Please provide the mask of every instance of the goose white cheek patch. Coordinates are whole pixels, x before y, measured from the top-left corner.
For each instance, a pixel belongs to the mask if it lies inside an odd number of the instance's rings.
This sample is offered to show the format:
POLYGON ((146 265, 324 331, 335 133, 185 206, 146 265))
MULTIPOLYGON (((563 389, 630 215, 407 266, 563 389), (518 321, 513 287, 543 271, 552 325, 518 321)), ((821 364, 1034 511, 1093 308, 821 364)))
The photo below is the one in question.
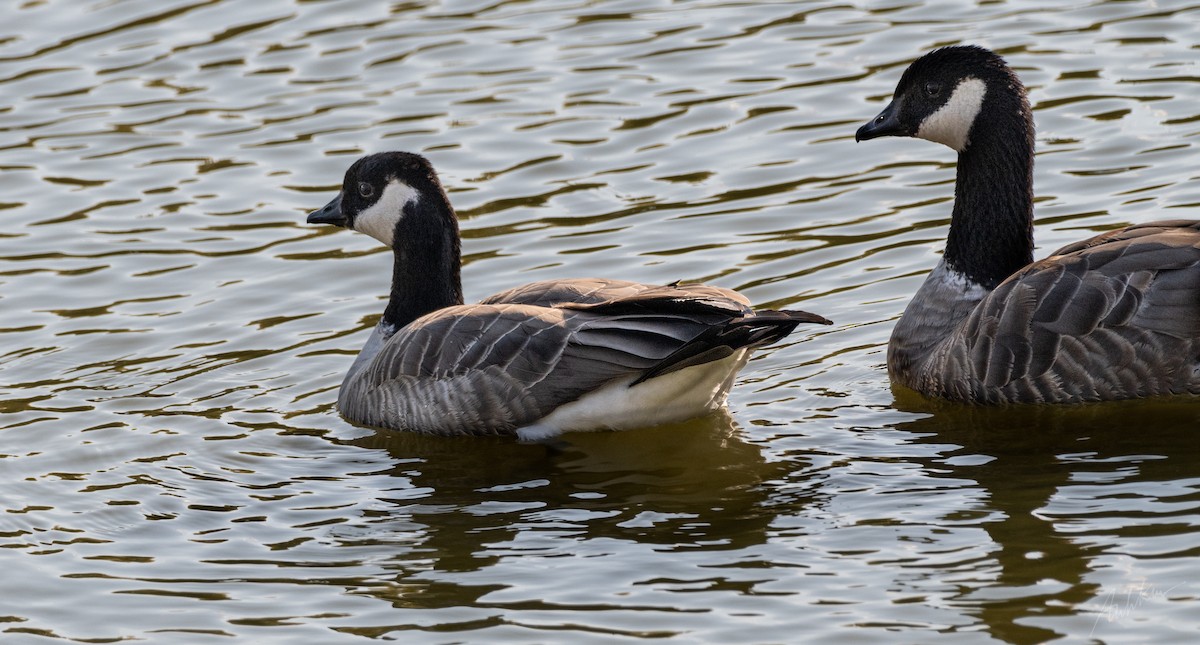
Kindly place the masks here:
POLYGON ((360 212, 354 219, 353 229, 371 236, 388 246, 392 246, 396 225, 403 214, 403 209, 406 204, 417 200, 420 194, 410 186, 394 178, 384 188, 382 193, 374 204, 360 212))
POLYGON ((957 85, 947 102, 935 112, 924 119, 917 131, 916 137, 947 145, 960 153, 966 148, 971 127, 979 113, 986 93, 986 85, 982 80, 972 77, 963 80, 957 85))

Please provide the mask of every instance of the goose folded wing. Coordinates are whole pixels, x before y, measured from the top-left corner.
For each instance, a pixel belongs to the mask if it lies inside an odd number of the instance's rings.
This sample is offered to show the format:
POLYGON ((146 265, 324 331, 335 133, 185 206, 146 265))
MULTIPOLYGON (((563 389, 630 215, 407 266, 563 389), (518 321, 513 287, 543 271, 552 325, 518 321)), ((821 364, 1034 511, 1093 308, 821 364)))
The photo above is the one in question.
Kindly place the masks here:
POLYGON ((418 319, 394 335, 363 373, 375 384, 399 377, 441 379, 487 368, 499 369, 528 386, 543 379, 559 358, 569 339, 570 332, 563 324, 563 315, 554 309, 524 305, 465 305, 443 309, 418 319))
POLYGON ((357 376, 353 388, 365 397, 389 401, 391 407, 403 408, 409 416, 426 413, 408 411, 422 400, 456 403, 452 414, 474 418, 473 407, 483 406, 507 428, 530 423, 558 407, 621 377, 635 378, 664 361, 708 329, 731 319, 727 313, 714 313, 708 304, 698 303, 689 308, 673 304, 673 310, 690 309, 688 316, 677 312, 616 314, 511 304, 453 306, 418 319, 393 336, 372 362, 357 376))
MULTIPOLYGON (((555 405, 571 401, 616 379, 627 378, 630 385, 639 380, 649 371, 677 357, 681 349, 690 346, 709 329, 717 328, 730 319, 728 315, 709 315, 701 318, 665 313, 635 313, 602 314, 585 311, 566 311, 568 324, 572 329, 570 339, 549 376, 530 390, 539 401, 555 405)), ((708 360, 715 360, 729 355, 732 350, 717 343, 704 349, 719 349, 708 360)))
POLYGON ((617 378, 638 376, 662 362, 705 331, 730 319, 728 312, 714 312, 711 304, 697 302, 688 307, 672 302, 663 313, 609 314, 603 311, 583 311, 522 305, 466 305, 444 309, 416 320, 393 336, 372 362, 357 376, 356 389, 366 392, 396 390, 395 395, 414 392, 415 382, 425 383, 425 389, 443 388, 448 381, 484 392, 509 392, 512 409, 528 410, 519 414, 505 414, 524 424, 617 378))
POLYGON ((673 298, 678 300, 699 299, 728 300, 731 307, 749 309, 749 302, 744 296, 732 290, 698 284, 656 286, 626 281, 595 278, 580 278, 582 279, 547 280, 530 283, 492 295, 479 304, 523 304, 547 307, 582 305, 610 305, 639 300, 643 302, 673 298))
POLYGON ((987 386, 999 387, 1018 379, 1043 375, 1058 361, 1075 361, 1080 366, 1061 365, 1059 369, 1086 371, 1085 363, 1120 365, 1134 354, 1134 344, 1145 340, 1145 334, 1160 334, 1180 339, 1200 337, 1200 232, 1194 223, 1177 227, 1173 221, 1124 229, 1080 242, 1022 270, 992 291, 972 314, 961 331, 970 363, 987 386), (1064 337, 1077 339, 1070 352, 1062 351, 1064 337))
POLYGON ((722 317, 748 315, 753 313, 748 300, 742 295, 730 290, 706 285, 672 285, 646 287, 635 294, 593 303, 562 303, 561 307, 577 311, 585 311, 600 315, 616 315, 641 314, 692 317, 712 322, 722 317))
POLYGON ((564 305, 573 333, 554 372, 537 389, 538 394, 554 400, 579 396, 570 391, 577 383, 591 390, 611 380, 626 377, 630 386, 667 373, 729 357, 739 349, 772 343, 784 337, 802 322, 829 323, 825 318, 802 311, 751 311, 743 297, 731 298, 727 290, 696 285, 683 288, 668 286, 649 289, 635 296, 593 305, 564 305))
POLYGON ((480 304, 522 304, 551 307, 566 303, 576 303, 593 304, 634 295, 651 287, 634 282, 594 278, 581 278, 583 279, 546 280, 529 283, 494 294, 482 300, 480 304))
POLYGON ((1200 223, 1171 221, 1135 226, 1085 241, 1083 249, 1063 257, 1067 275, 1077 276, 1078 289, 1071 286, 1042 298, 1041 310, 1034 318, 1052 331, 1082 336, 1098 327, 1110 330, 1128 329, 1135 332, 1152 332, 1180 338, 1195 338, 1200 332, 1200 223))

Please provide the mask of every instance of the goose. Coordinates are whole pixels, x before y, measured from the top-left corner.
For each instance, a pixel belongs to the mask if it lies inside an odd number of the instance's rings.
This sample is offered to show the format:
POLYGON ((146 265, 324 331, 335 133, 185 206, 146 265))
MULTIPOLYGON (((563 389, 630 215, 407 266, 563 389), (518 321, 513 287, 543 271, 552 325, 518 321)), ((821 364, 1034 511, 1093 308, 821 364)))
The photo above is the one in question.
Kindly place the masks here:
POLYGON ((1069 244, 1036 263, 1032 258, 1034 125, 1023 84, 997 53, 974 45, 939 48, 917 59, 903 72, 889 106, 855 132, 856 142, 887 136, 915 137, 947 145, 958 153, 955 199, 944 254, 907 306, 888 340, 887 367, 892 380, 929 397, 978 404, 1027 403, 1075 403, 1200 393, 1200 221, 1171 220, 1133 225, 1069 244))
POLYGON ((447 435, 515 435, 525 441, 548 441, 567 431, 644 427, 702 416, 722 407, 737 372, 746 364, 752 350, 783 339, 801 323, 831 324, 822 316, 795 310, 753 310, 745 297, 733 290, 698 284, 649 285, 613 279, 566 279, 535 282, 497 293, 476 304, 463 304, 459 231, 455 212, 430 162, 418 154, 395 151, 368 155, 354 162, 345 173, 341 190, 327 205, 306 217, 309 224, 331 224, 368 234, 393 249, 392 289, 384 313, 344 378, 338 394, 338 409, 347 420, 364 426, 447 435))

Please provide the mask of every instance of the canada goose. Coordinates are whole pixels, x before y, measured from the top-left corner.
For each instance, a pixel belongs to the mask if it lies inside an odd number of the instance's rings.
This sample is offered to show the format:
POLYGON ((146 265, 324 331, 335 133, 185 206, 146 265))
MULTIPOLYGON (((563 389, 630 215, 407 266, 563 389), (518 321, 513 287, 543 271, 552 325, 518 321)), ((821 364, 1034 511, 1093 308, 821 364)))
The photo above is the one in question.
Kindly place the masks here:
POLYGON ((369 426, 443 434, 516 434, 523 440, 542 440, 570 430, 621 429, 685 420, 720 408, 734 379, 754 348, 782 339, 801 322, 830 323, 823 317, 801 311, 752 311, 746 298, 731 290, 702 285, 653 286, 617 280, 585 279, 539 281, 499 293, 473 305, 463 305, 460 277, 460 239, 455 213, 429 161, 413 153, 389 152, 364 156, 347 169, 341 191, 324 207, 308 215, 308 223, 332 224, 366 233, 393 248, 394 264, 390 297, 382 318, 345 377, 338 396, 338 408, 348 420, 369 426))
POLYGON ((1041 261, 1032 263, 1032 178, 1034 129, 1024 85, 997 54, 974 45, 936 49, 913 62, 901 77, 889 106, 855 133, 857 142, 884 136, 911 136, 945 144, 958 152, 954 207, 944 255, 910 302, 893 331, 888 348, 888 370, 895 381, 929 396, 976 403, 1033 402, 1069 403, 1200 392, 1200 221, 1170 220, 1131 226, 1068 245, 1041 261))

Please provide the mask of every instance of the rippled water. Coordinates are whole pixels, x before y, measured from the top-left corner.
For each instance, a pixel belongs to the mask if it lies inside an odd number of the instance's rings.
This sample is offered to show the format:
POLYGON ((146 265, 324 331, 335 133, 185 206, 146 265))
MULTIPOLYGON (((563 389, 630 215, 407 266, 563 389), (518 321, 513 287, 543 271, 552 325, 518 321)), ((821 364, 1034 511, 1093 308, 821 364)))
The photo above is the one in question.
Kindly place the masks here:
POLYGON ((1197 5, 1103 1, 1062 10, 1037 2, 523 2, 515 0, 371 3, 296 0, 111 1, 10 3, 0 26, 0 411, 0 633, 6 642, 359 642, 365 637, 420 642, 608 642, 649 638, 679 642, 896 642, 1185 641, 1199 639, 1200 407, 1192 401, 1140 402, 1069 409, 975 410, 933 405, 890 388, 883 364, 888 332, 940 249, 948 221, 955 159, 947 148, 903 139, 854 145, 853 130, 879 110, 907 62, 934 46, 973 41, 1002 51, 1030 86, 1038 126, 1037 237, 1041 253, 1094 231, 1163 217, 1200 217, 1197 5), (652 282, 694 278, 744 290, 757 304, 810 308, 837 321, 763 353, 742 373, 726 417, 623 433, 568 435, 566 448, 368 432, 341 421, 332 406, 341 376, 381 310, 390 274, 388 253, 366 236, 303 224, 304 213, 328 200, 355 156, 388 148, 423 152, 436 164, 461 214, 469 300, 530 279, 596 275, 652 282))

